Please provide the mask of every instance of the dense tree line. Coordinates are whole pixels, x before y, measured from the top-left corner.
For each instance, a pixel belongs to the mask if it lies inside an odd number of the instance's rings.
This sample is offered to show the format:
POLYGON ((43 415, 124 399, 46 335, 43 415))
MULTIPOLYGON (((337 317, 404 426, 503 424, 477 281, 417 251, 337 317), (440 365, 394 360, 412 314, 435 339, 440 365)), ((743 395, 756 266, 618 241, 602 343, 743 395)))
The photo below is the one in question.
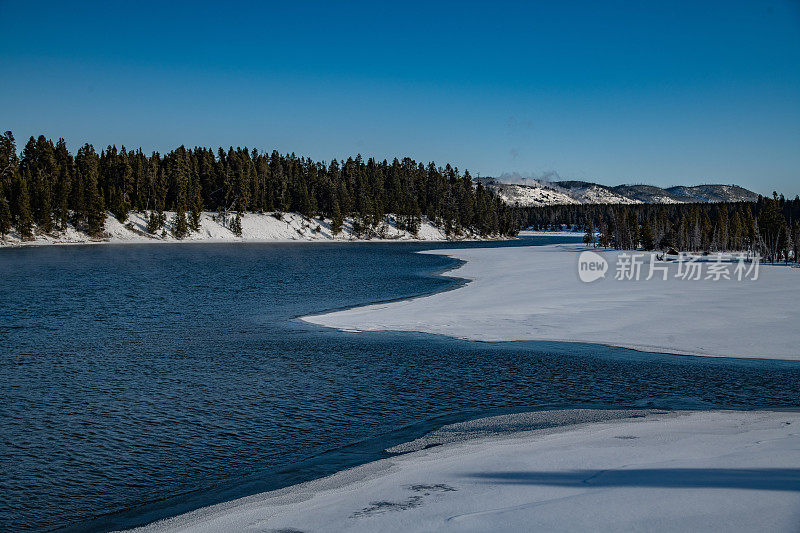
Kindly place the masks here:
POLYGON ((760 254, 771 261, 800 259, 800 197, 788 200, 774 192, 773 198, 760 196, 757 202, 616 205, 606 204, 563 205, 540 207, 516 208, 515 212, 521 227, 548 229, 565 224, 585 228, 587 235, 597 233, 600 246, 624 249, 669 250, 700 252, 735 251, 748 251, 760 254))
POLYGON ((148 213, 148 232, 162 231, 166 222, 165 210, 175 212, 171 230, 180 238, 198 227, 202 210, 219 212, 234 232, 241 232, 241 214, 248 212, 292 212, 329 219, 335 234, 340 231, 345 217, 353 217, 355 232, 368 237, 390 213, 396 216, 397 227, 416 233, 424 216, 444 229, 449 236, 458 237, 468 232, 484 236, 516 234, 517 228, 512 211, 482 184, 475 185, 468 171, 461 174, 456 167, 417 163, 410 158, 376 161, 373 157, 364 162, 360 155, 343 161, 317 162, 307 158, 242 148, 217 149, 180 147, 164 155, 110 146, 99 153, 88 143, 72 155, 61 138, 55 143, 43 136, 30 138, 19 155, 11 131, 0 137, 0 237, 15 228, 23 238, 31 238, 35 231, 47 233, 64 229, 69 225, 93 235, 102 234, 107 211, 124 223, 130 210, 148 213))

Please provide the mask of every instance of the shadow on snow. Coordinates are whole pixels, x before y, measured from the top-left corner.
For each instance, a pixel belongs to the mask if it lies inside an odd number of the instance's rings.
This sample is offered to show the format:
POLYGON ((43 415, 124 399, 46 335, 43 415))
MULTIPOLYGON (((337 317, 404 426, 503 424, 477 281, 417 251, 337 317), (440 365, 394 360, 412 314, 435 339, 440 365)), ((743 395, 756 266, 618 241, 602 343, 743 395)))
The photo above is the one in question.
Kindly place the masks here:
POLYGON ((545 485, 567 487, 646 487, 669 488, 718 488, 779 491, 800 491, 800 469, 785 468, 736 469, 692 468, 676 468, 670 469, 583 470, 560 472, 528 471, 472 473, 468 477, 483 480, 488 483, 526 485, 545 485))

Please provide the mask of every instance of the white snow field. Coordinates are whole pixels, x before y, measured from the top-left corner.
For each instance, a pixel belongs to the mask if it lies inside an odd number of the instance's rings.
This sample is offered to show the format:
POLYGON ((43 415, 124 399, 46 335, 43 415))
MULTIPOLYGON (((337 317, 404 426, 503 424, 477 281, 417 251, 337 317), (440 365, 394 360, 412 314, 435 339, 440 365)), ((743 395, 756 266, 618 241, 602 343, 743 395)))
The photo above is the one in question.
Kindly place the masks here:
MULTIPOLYGON (((311 218, 295 213, 282 213, 279 218, 271 213, 258 214, 248 213, 241 215, 242 235, 238 238, 214 212, 202 212, 200 220, 200 229, 179 240, 172 235, 172 221, 175 213, 165 212, 166 222, 164 231, 153 234, 147 234, 147 214, 132 212, 124 225, 111 215, 107 216, 105 224, 105 236, 94 239, 70 226, 64 231, 58 231, 48 235, 39 233, 31 241, 22 241, 14 231, 0 241, 0 247, 11 246, 60 244, 193 242, 283 242, 306 241, 347 241, 362 240, 353 234, 352 219, 345 220, 342 231, 336 235, 332 233, 329 220, 311 218)), ((383 227, 383 234, 368 240, 375 241, 404 240, 443 241, 448 240, 444 232, 424 218, 416 235, 397 228, 393 216, 388 216, 383 227)), ((467 240, 479 240, 476 235, 464 235, 467 240)))
POLYGON ((800 524, 800 412, 753 411, 749 412, 709 411, 658 414, 466 440, 393 457, 341 472, 320 480, 236 500, 149 525, 143 531, 164 532, 301 531, 305 532, 522 531, 642 531, 797 532, 800 524))
POLYGON ((732 274, 736 264, 729 264, 732 279, 706 279, 707 269, 700 280, 676 278, 678 264, 670 263, 666 282, 658 272, 648 281, 649 253, 645 259, 640 280, 615 280, 615 267, 618 251, 598 251, 610 264, 605 277, 586 284, 578 278, 578 255, 587 247, 575 244, 545 246, 440 250, 422 252, 451 256, 467 262, 446 275, 472 280, 457 289, 419 298, 371 305, 314 316, 302 317, 306 321, 347 331, 397 330, 426 332, 479 341, 539 340, 593 343, 631 348, 643 351, 691 355, 800 360, 800 269, 785 265, 760 265, 757 279, 750 277, 739 280, 732 274))

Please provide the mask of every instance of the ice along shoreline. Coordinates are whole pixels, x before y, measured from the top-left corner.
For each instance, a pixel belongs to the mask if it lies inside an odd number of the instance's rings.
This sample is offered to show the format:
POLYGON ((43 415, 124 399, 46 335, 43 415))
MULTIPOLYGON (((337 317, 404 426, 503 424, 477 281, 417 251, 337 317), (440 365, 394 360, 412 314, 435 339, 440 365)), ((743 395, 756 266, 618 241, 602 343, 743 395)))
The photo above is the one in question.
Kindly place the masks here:
POLYGON ((524 429, 538 415, 529 413, 480 420, 441 429, 438 433, 461 433, 463 437, 432 447, 420 442, 408 453, 373 462, 313 481, 205 508, 146 526, 137 531, 226 531, 254 529, 318 531, 475 531, 491 529, 517 530, 533 528, 554 529, 635 530, 656 522, 662 531, 694 529, 747 532, 769 524, 772 531, 791 531, 797 522, 800 505, 800 451, 793 444, 800 419, 798 411, 722 411, 644 412, 608 411, 611 416, 587 421, 595 410, 546 412, 576 423, 546 428, 524 429), (495 431, 502 426, 513 429, 509 434, 495 431))
MULTIPOLYGON (((800 339, 795 328, 800 319, 800 311, 794 303, 800 299, 800 269, 778 266, 762 266, 759 280, 686 281, 673 278, 620 282, 607 278, 594 283, 582 283, 577 277, 577 256, 584 246, 563 244, 531 247, 433 250, 422 252, 449 256, 462 262, 460 266, 442 275, 469 280, 454 290, 397 302, 372 304, 360 307, 302 317, 303 321, 351 332, 391 330, 439 334, 466 340, 491 342, 534 341, 581 343, 611 346, 651 353, 732 358, 800 360, 800 339)), ((599 251, 611 263, 620 252, 599 251)))

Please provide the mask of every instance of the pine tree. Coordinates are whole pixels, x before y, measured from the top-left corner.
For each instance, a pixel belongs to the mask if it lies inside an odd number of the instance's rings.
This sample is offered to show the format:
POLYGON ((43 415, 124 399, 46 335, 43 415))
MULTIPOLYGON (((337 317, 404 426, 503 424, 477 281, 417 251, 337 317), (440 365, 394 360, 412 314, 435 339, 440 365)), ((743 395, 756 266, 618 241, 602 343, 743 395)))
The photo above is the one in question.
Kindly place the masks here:
POLYGON ((237 212, 236 216, 231 223, 230 229, 236 237, 242 237, 242 226, 241 217, 239 213, 237 212))
POLYGON ((646 220, 643 225, 641 231, 641 241, 642 247, 646 250, 653 250, 655 246, 654 238, 652 228, 648 220, 646 220))
POLYGON ((591 244, 595 244, 595 234, 594 236, 595 231, 593 222, 590 220, 585 226, 585 232, 583 240, 584 244, 588 245, 591 244))
POLYGON ((87 188, 88 209, 87 218, 87 231, 91 236, 99 235, 104 231, 106 214, 105 211, 103 197, 95 184, 94 187, 90 181, 87 188))
POLYGON ((730 248, 734 250, 742 250, 743 244, 741 218, 737 209, 730 218, 730 227, 729 232, 730 248))
POLYGON ((751 208, 744 211, 743 231, 744 243, 749 250, 753 251, 756 244, 756 225, 751 208))
POLYGON ((778 258, 781 248, 781 241, 785 234, 785 221, 780 211, 777 194, 774 194, 775 198, 772 200, 766 200, 765 208, 758 218, 757 223, 759 231, 760 246, 762 254, 768 258, 768 260, 774 263, 778 258))
POLYGON ((601 218, 599 225, 599 240, 598 244, 604 248, 610 247, 611 243, 611 237, 608 225, 601 218))
POLYGON ((30 199, 27 182, 25 178, 21 173, 17 173, 14 213, 15 217, 15 225, 18 232, 23 240, 29 240, 33 238, 33 223, 30 205, 30 199))
POLYGON ((52 195, 57 176, 57 166, 52 142, 48 140, 41 134, 38 138, 31 137, 23 151, 23 156, 20 162, 20 171, 25 172, 31 200, 31 208, 34 221, 41 232, 50 233, 53 228, 53 208, 52 195))
POLYGON ((172 232, 174 236, 178 239, 182 239, 187 236, 188 232, 188 228, 185 211, 180 203, 173 218, 172 228, 172 232))
POLYGON ((13 135, 10 131, 6 131, 0 138, 0 235, 4 236, 10 231, 12 223, 12 217, 10 201, 13 195, 14 178, 16 174, 18 165, 18 159, 13 135))
POLYGON ((337 235, 341 232, 343 225, 343 219, 338 200, 334 199, 333 204, 333 211, 331 221, 331 231, 333 235, 337 235))
POLYGON ((639 245, 641 239, 640 232, 638 217, 636 211, 629 214, 629 219, 630 226, 629 230, 630 234, 629 241, 629 249, 636 249, 639 245))
POLYGON ((5 238, 5 235, 10 231, 11 227, 11 214, 9 204, 6 198, 0 192, 0 238, 5 238))
POLYGON ((727 210, 725 205, 721 205, 718 210, 715 228, 714 247, 718 250, 727 250, 729 243, 729 219, 727 210))
POLYGON ((53 228, 52 211, 52 206, 50 196, 50 191, 43 178, 39 178, 37 186, 38 209, 37 224, 38 228, 43 232, 48 234, 52 232, 53 228))
POLYGON ((86 230, 88 234, 93 236, 101 234, 104 229, 106 215, 105 211, 103 195, 99 188, 99 158, 91 144, 85 144, 78 152, 75 159, 76 167, 76 172, 83 185, 83 205, 85 214, 86 230))
POLYGON ((115 218, 119 219, 119 222, 124 224, 127 220, 130 209, 130 205, 126 200, 124 194, 117 187, 112 187, 110 193, 111 211, 115 218))
POLYGON ((300 182, 299 189, 297 195, 297 203, 296 207, 298 212, 304 216, 309 216, 312 214, 311 209, 311 202, 308 191, 305 182, 300 182))
POLYGON ((57 225, 60 230, 66 230, 70 212, 69 214, 70 207, 69 203, 70 191, 72 184, 73 160, 67 149, 63 138, 57 142, 55 153, 55 158, 58 169, 58 175, 54 203, 54 218, 57 225))
POLYGON ((713 237, 713 226, 707 211, 703 210, 701 215, 699 224, 700 224, 701 237, 699 247, 699 249, 706 251, 710 250, 713 237))
POLYGON ((19 164, 14 137, 11 131, 6 131, 0 138, 0 188, 4 187, 8 190, 10 188, 14 173, 16 172, 19 164))
POLYGON ((800 222, 795 222, 792 231, 792 243, 793 255, 794 261, 800 263, 800 222))
POLYGON ((781 245, 781 249, 784 256, 784 261, 788 264, 793 248, 793 240, 792 227, 788 223, 784 225, 783 234, 781 245))
POLYGON ((163 227, 164 221, 164 216, 163 212, 159 212, 152 209, 149 214, 147 227, 146 230, 148 233, 155 234, 163 227))
POLYGON ((186 220, 187 200, 189 181, 189 164, 188 155, 183 145, 174 152, 169 155, 168 176, 174 188, 175 200, 175 213, 172 224, 172 232, 175 237, 182 240, 188 233, 189 228, 186 220))
POLYGON ((190 218, 189 223, 191 230, 197 232, 200 228, 200 223, 203 207, 203 201, 200 193, 199 186, 193 187, 193 195, 190 207, 190 218))

